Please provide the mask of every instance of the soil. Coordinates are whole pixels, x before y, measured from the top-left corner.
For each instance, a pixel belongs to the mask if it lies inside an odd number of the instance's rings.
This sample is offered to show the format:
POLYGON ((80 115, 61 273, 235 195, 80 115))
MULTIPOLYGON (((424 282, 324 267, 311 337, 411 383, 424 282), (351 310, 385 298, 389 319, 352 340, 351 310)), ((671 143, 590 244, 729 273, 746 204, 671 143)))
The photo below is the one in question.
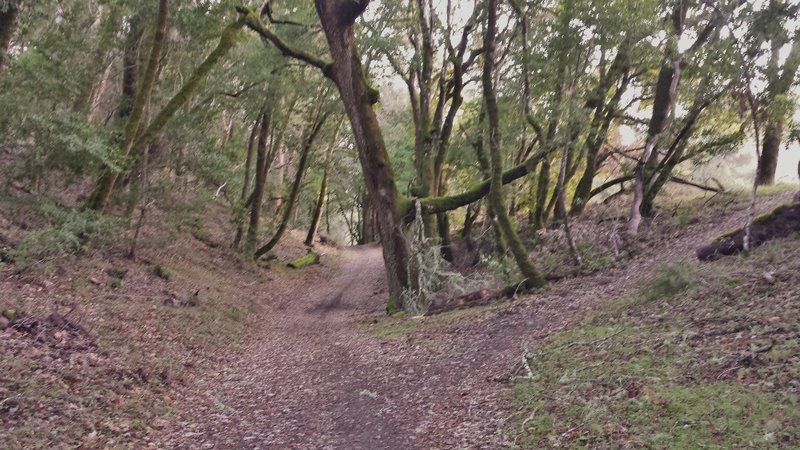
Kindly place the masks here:
MULTIPOLYGON (((709 214, 696 218, 679 233, 643 236, 638 254, 609 269, 586 276, 562 280, 524 299, 493 309, 479 310, 466 321, 453 320, 450 326, 420 327, 399 339, 381 339, 369 334, 364 324, 383 315, 386 293, 380 249, 372 246, 344 250, 342 263, 323 257, 321 265, 306 270, 303 275, 263 294, 266 308, 254 337, 214 373, 191 380, 179 395, 177 420, 150 444, 160 448, 344 448, 348 449, 415 448, 498 448, 510 446, 501 431, 511 414, 506 402, 507 389, 524 351, 596 308, 636 290, 657 266, 694 258, 694 249, 745 219, 747 211, 741 208, 727 215, 709 214)), ((761 203, 760 211, 767 211, 789 198, 785 194, 761 203)))
MULTIPOLYGON (((751 226, 750 247, 755 248, 771 240, 788 236, 792 233, 800 232, 800 203, 783 205, 765 215, 756 219, 751 226)), ((743 252, 746 231, 740 228, 732 232, 727 233, 708 245, 702 247, 697 250, 697 258, 704 261, 713 260, 723 256, 732 255, 743 252)))
MULTIPOLYGON (((222 225, 212 227, 218 234, 150 236, 150 242, 163 242, 142 248, 139 262, 115 255, 92 255, 69 267, 57 266, 53 274, 17 274, 11 265, 0 266, 0 309, 18 307, 21 313, 0 335, 4 350, 0 355, 0 447, 5 448, 340 448, 344 449, 421 448, 501 448, 511 446, 502 430, 513 424, 515 412, 509 403, 510 382, 520 369, 521 356, 557 331, 618 298, 637 292, 653 270, 664 264, 695 258, 694 250, 723 232, 745 222, 746 201, 718 197, 713 208, 691 206, 688 214, 667 211, 648 224, 630 254, 622 252, 612 265, 575 277, 565 277, 539 291, 505 301, 418 318, 385 318, 387 296, 380 248, 374 246, 343 249, 322 245, 320 264, 298 270, 286 269, 285 263, 306 254, 301 235, 289 233, 276 252, 277 263, 268 271, 234 260, 222 244, 230 235, 222 225), (126 272, 123 286, 111 287, 110 268, 126 272), (169 281, 153 274, 160 264, 175 272, 169 281)), ((617 210, 591 211, 573 224, 577 239, 607 243, 601 254, 616 250, 617 210)), ((534 257, 540 263, 560 242, 558 230, 546 232, 534 257)), ((759 202, 759 212, 767 212, 791 199, 791 194, 779 194, 759 202)), ((6 223, 6 235, 14 239, 25 232, 6 223)), ((564 266, 559 258, 552 259, 554 267, 564 266)), ((207 215, 225 221, 225 214, 207 215)))

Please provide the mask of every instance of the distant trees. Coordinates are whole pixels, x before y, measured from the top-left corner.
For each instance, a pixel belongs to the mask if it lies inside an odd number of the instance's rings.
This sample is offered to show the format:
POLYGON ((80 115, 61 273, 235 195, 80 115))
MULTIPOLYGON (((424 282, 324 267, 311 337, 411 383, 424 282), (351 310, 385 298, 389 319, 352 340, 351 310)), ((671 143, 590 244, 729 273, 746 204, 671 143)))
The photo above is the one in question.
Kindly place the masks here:
POLYGON ((800 17, 800 5, 793 2, 771 0, 763 10, 753 12, 752 27, 749 36, 749 53, 754 60, 764 58, 769 61, 765 64, 754 64, 751 69, 760 72, 753 74, 762 76, 766 82, 766 88, 758 99, 764 126, 764 136, 757 168, 757 185, 774 185, 779 152, 784 141, 786 124, 791 118, 797 103, 790 90, 795 83, 800 65, 800 30, 795 29, 793 33, 787 29, 787 23, 800 17))

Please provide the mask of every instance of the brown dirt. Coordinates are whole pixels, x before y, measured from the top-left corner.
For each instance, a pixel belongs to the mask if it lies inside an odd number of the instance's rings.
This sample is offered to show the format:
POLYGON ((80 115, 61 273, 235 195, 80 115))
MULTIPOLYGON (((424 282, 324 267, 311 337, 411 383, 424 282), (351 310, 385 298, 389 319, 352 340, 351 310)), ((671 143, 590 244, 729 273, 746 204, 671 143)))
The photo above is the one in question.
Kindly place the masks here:
MULTIPOLYGON (((506 303, 502 307, 474 310, 467 318, 445 314, 430 319, 399 319, 396 326, 409 328, 397 339, 383 339, 370 335, 364 321, 380 322, 386 296, 380 250, 371 246, 344 251, 345 260, 333 270, 333 262, 323 257, 323 264, 262 294, 266 309, 254 335, 241 351, 230 357, 215 374, 196 376, 180 394, 177 418, 165 433, 155 437, 150 445, 168 448, 497 448, 509 445, 501 431, 509 418, 505 380, 510 379, 524 350, 602 305, 635 291, 654 269, 663 264, 694 258, 694 249, 744 220, 746 211, 740 202, 724 215, 700 207, 688 224, 678 226, 658 218, 643 235, 638 253, 609 269, 555 283, 521 302, 506 303)), ((760 203, 759 211, 768 211, 789 198, 790 194, 781 194, 760 203)))

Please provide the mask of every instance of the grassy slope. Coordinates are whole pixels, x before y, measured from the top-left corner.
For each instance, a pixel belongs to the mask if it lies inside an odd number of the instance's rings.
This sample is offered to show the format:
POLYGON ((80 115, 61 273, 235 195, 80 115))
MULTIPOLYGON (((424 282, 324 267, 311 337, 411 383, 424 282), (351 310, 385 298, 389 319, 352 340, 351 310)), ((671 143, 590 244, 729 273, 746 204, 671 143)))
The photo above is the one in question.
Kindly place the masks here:
POLYGON ((800 444, 800 253, 800 240, 793 238, 773 242, 753 252, 750 257, 730 257, 711 264, 688 263, 662 267, 640 291, 549 338, 547 342, 528 355, 532 378, 519 380, 514 388, 515 420, 508 430, 509 438, 524 448, 558 447, 631 448, 645 446, 659 448, 797 448, 800 444))

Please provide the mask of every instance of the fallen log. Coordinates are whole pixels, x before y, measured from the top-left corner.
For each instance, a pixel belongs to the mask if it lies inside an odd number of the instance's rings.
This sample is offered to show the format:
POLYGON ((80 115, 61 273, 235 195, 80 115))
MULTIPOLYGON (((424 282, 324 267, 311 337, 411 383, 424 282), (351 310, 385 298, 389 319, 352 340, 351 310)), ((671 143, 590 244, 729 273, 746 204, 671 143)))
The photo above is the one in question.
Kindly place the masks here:
MULTIPOLYGON (((780 206, 774 210, 755 219, 751 228, 750 245, 751 249, 759 246, 771 240, 786 237, 793 233, 800 232, 800 203, 793 203, 780 206)), ((738 228, 722 235, 709 244, 698 249, 696 253, 699 260, 706 261, 718 259, 723 256, 738 254, 744 249, 745 228, 738 228)))

